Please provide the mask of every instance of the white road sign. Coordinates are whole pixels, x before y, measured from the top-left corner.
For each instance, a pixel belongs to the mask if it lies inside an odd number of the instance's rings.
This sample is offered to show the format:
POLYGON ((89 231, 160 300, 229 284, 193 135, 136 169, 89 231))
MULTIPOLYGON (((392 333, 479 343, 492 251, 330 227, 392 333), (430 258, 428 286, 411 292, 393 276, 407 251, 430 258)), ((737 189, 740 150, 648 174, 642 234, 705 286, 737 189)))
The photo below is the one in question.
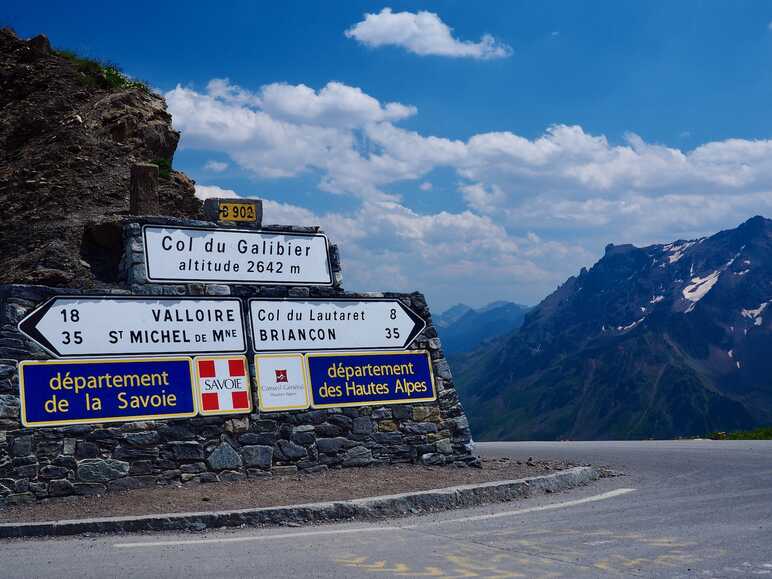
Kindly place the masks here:
POLYGON ((288 351, 302 352, 325 350, 388 349, 404 349, 426 326, 425 321, 399 300, 384 298, 360 299, 264 299, 256 298, 249 301, 252 341, 255 352, 288 351))
POLYGON ((308 285, 332 285, 332 279, 327 238, 322 234, 307 234, 208 228, 181 228, 145 225, 143 229, 148 282, 216 282, 245 284, 308 285))
POLYGON ((203 353, 216 354, 242 353, 246 351, 245 329, 240 300, 228 298, 131 297, 116 296, 82 297, 59 296, 51 299, 34 311, 19 323, 19 330, 57 357, 129 356, 203 353))

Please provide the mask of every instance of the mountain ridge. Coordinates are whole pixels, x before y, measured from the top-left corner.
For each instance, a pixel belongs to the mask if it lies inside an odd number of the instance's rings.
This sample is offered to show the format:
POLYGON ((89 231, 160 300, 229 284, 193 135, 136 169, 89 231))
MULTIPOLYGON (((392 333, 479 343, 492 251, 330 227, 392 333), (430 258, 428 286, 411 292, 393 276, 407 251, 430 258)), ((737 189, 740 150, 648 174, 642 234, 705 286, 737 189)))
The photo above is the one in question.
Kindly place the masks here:
POLYGON ((529 308, 525 306, 511 302, 497 301, 478 308, 473 308, 464 304, 458 304, 433 318, 444 347, 444 351, 449 355, 455 355, 470 351, 486 341, 519 328, 522 323, 524 314, 529 308))
POLYGON ((505 438, 663 438, 698 435, 712 431, 751 427, 772 421, 772 364, 763 353, 772 351, 772 317, 763 315, 772 298, 772 221, 757 215, 734 229, 722 231, 708 237, 641 247, 608 244, 603 257, 594 265, 569 278, 526 315, 522 328, 455 360, 455 372, 476 436, 486 439, 505 438))

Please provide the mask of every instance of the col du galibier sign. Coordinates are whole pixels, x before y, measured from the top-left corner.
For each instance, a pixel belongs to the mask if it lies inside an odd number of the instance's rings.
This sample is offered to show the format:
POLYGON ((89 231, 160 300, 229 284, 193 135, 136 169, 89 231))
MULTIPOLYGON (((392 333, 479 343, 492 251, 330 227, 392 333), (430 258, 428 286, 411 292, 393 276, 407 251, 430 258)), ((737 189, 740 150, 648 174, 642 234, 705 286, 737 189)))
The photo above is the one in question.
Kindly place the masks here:
POLYGON ((205 228, 173 227, 145 225, 143 229, 144 245, 148 281, 165 283, 186 282, 210 282, 277 285, 311 285, 332 286, 332 277, 328 241, 324 234, 205 228))

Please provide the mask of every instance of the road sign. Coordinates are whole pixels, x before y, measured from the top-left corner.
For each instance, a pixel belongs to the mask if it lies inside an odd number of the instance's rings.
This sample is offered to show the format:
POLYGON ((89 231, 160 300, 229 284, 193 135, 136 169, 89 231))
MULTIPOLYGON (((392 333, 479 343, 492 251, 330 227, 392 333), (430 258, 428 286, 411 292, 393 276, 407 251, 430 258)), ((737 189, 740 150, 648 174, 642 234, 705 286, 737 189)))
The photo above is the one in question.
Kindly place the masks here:
POLYGON ((218 209, 218 217, 220 221, 230 221, 253 222, 257 220, 258 213, 256 210, 256 201, 220 201, 218 209))
POLYGON ((333 285, 327 237, 322 234, 308 234, 216 228, 181 228, 145 225, 143 229, 147 276, 149 282, 215 282, 249 284, 294 285, 333 285))
POLYGON ((404 351, 400 352, 348 352, 307 354, 308 374, 312 396, 312 407, 317 408, 414 403, 436 400, 431 360, 427 351, 404 351))
POLYGON ((187 356, 182 358, 22 361, 19 366, 21 412, 22 424, 27 427, 101 423, 106 422, 179 418, 196 416, 197 411, 192 362, 187 356))
POLYGON ((195 357, 196 372, 200 398, 199 403, 200 413, 204 415, 238 413, 250 413, 252 409, 249 374, 246 356, 221 356, 207 357, 195 357))
POLYGON ((19 323, 19 330, 57 357, 129 356, 202 353, 242 353, 246 351, 245 327, 243 320, 240 300, 233 298, 213 298, 108 296, 56 296, 34 311, 19 323))
POLYGON ((259 409, 264 412, 303 409, 309 408, 310 403, 305 372, 303 356, 299 354, 265 354, 255 356, 255 367, 258 392, 259 409))
POLYGON ((427 325, 422 318, 399 300, 384 298, 357 299, 270 299, 255 298, 249 301, 251 332, 255 352, 288 351, 353 350, 358 349, 405 349, 427 325))

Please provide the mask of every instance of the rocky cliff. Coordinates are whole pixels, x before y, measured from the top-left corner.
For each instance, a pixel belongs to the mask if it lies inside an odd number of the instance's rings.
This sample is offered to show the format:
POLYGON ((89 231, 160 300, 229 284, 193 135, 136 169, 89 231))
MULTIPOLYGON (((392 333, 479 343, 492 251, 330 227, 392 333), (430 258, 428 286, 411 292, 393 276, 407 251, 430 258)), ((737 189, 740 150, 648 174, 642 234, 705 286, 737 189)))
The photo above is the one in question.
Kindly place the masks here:
POLYGON ((114 281, 102 262, 104 250, 115 245, 115 229, 98 227, 128 213, 130 165, 140 161, 160 164, 159 196, 163 214, 178 217, 198 217, 202 206, 194 195, 194 183, 183 174, 170 169, 180 135, 172 127, 164 99, 137 82, 132 82, 113 68, 52 49, 44 35, 24 41, 7 28, 0 31, 0 212, 4 229, 0 238, 0 283, 36 283, 67 287, 98 287, 114 281))

